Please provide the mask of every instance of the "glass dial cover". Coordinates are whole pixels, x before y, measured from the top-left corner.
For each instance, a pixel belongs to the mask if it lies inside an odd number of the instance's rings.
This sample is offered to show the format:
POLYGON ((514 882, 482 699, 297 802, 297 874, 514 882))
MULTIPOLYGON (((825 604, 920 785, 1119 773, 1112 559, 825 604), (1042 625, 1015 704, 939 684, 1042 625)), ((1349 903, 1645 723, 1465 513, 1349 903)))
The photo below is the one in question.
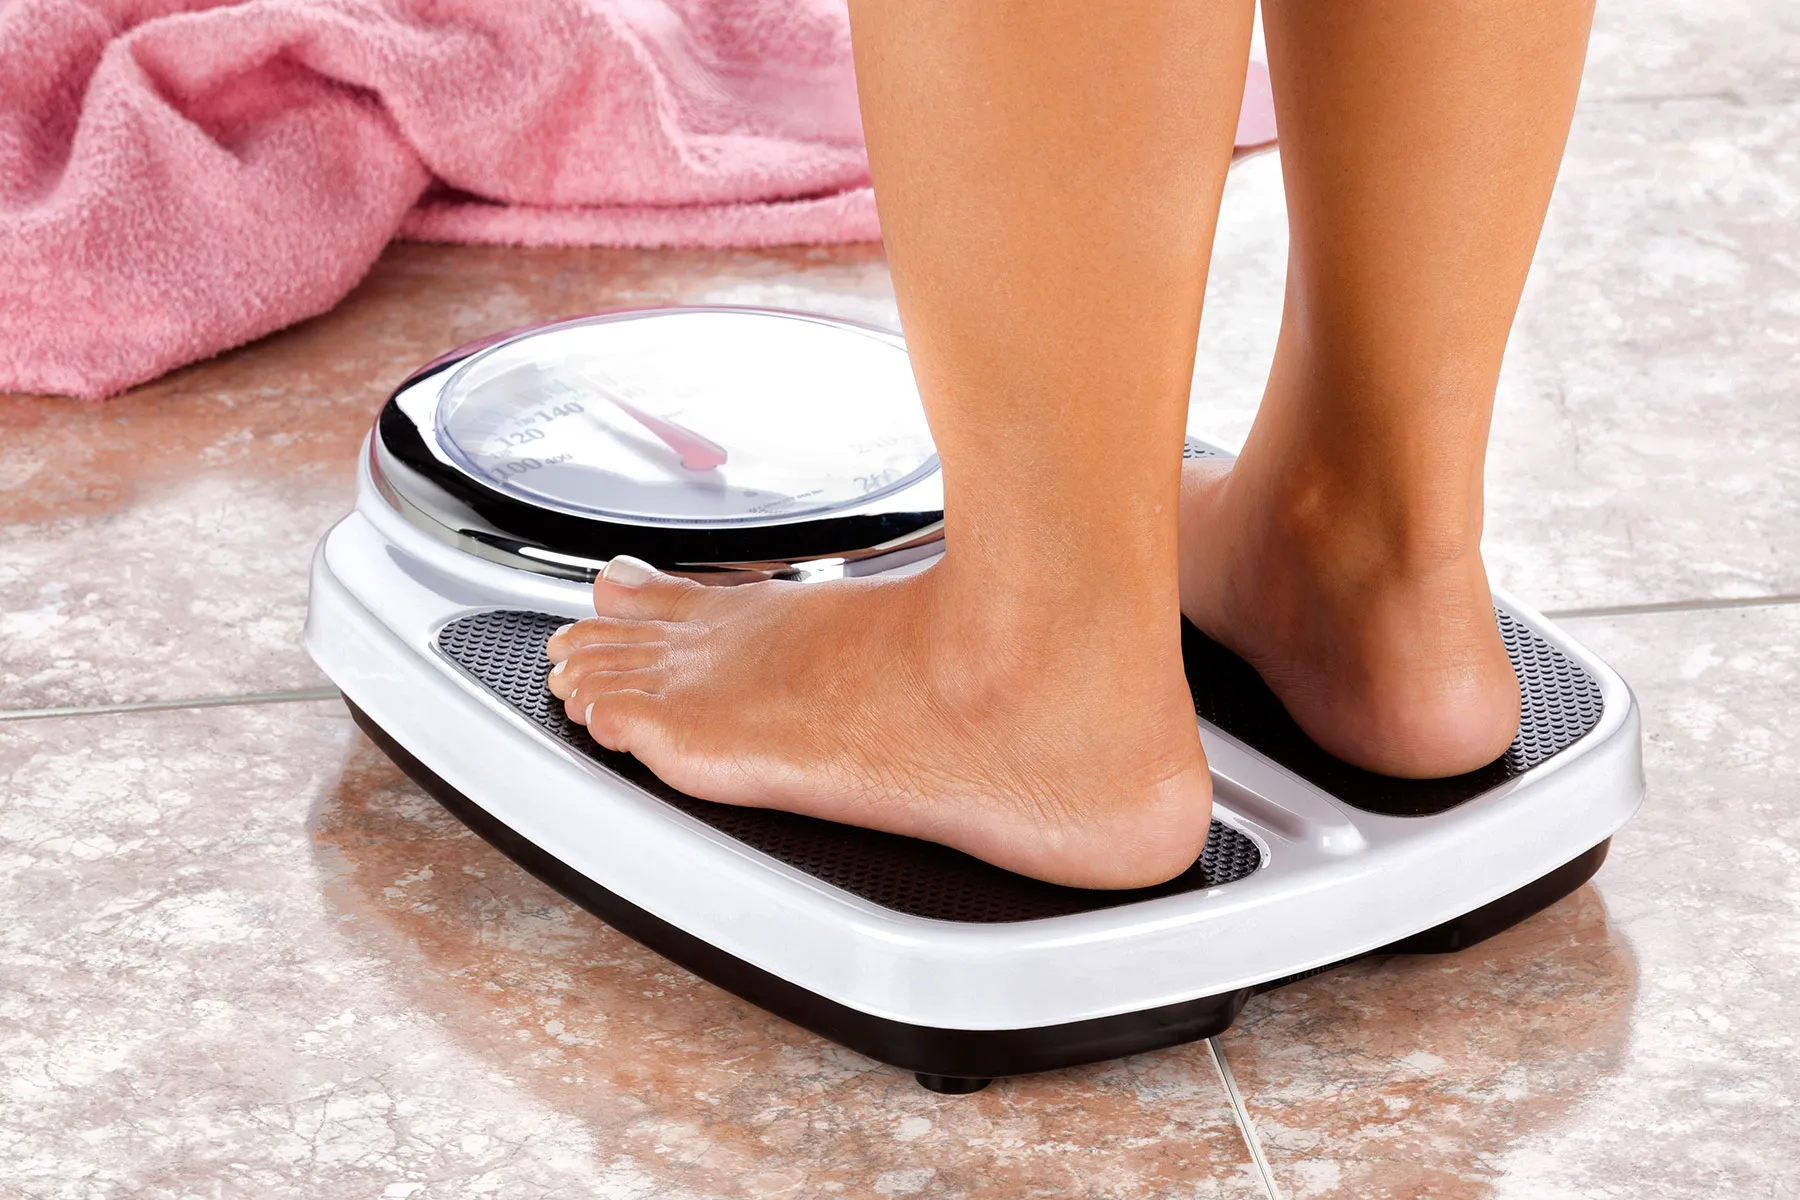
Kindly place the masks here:
POLYGON ((679 310, 586 319, 541 329, 482 351, 456 369, 439 397, 435 423, 439 445, 454 464, 489 486, 530 503, 587 517, 662 526, 736 526, 773 524, 856 509, 909 486, 937 471, 938 462, 905 350, 893 337, 815 318, 754 311, 679 310))

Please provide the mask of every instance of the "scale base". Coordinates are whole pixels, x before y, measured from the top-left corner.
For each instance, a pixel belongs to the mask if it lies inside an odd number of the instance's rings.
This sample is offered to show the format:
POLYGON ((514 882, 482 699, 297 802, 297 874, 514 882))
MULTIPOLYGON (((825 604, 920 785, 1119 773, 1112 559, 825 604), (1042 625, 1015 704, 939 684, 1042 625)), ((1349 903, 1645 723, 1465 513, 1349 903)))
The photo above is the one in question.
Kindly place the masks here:
MULTIPOLYGON (((924 566, 893 561, 937 542, 943 505, 939 477, 829 519, 689 530, 594 519, 520 498, 499 504, 500 491, 444 454, 436 419, 456 356, 414 374, 383 410, 361 463, 357 509, 329 532, 315 557, 305 644, 373 741, 456 817, 522 866, 623 933, 740 998, 948 1094, 967 1094, 998 1078, 1103 1061, 1207 1038, 1228 1029, 1251 996, 1371 954, 1452 952, 1485 939, 1560 899, 1590 877, 1643 796, 1638 712, 1624 681, 1564 632, 1498 593, 1494 618, 1521 685, 1521 728, 1502 758, 1447 780, 1385 779, 1331 758, 1309 740, 1252 668, 1186 623, 1181 652, 1214 784, 1214 823, 1203 851, 1185 873, 1153 888, 1094 892, 1027 879, 941 845, 769 809, 724 806, 679 793, 631 757, 602 750, 548 690, 544 640, 563 623, 593 615, 588 580, 601 560, 622 553, 685 569, 790 567, 806 579, 924 566)), ((569 414, 534 410, 522 438, 569 414)), ((1218 453, 1192 442, 1184 457, 1218 453)))
POLYGON ((1590 879, 1605 860, 1611 839, 1604 840, 1552 871, 1500 898, 1438 925, 1363 954, 1250 987, 1132 1013, 1028 1029, 976 1030, 936 1028, 880 1018, 829 1000, 710 945, 606 889, 505 825, 410 754, 353 702, 345 700, 354 721, 389 758, 460 821, 530 873, 621 932, 713 984, 813 1032, 880 1061, 913 1071, 920 1085, 940 1094, 959 1095, 981 1091, 996 1077, 1051 1070, 1151 1051, 1215 1036, 1229 1028, 1249 998, 1365 958, 1395 954, 1434 954, 1458 952, 1496 935, 1566 897, 1590 879))

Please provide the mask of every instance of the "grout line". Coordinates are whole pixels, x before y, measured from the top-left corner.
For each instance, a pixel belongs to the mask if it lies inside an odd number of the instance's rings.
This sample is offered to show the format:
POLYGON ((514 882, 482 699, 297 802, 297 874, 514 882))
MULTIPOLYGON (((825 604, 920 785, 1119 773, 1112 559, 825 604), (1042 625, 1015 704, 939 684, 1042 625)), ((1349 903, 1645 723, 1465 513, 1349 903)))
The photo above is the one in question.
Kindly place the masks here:
POLYGON ((1282 1200, 1281 1193, 1230 1068, 1216 1037, 1206 1039, 1218 1075, 1226 1090, 1236 1119, 1247 1148, 1258 1171, 1268 1200, 1282 1200))
POLYGON ((1655 104, 1710 101, 1727 103, 1739 107, 1745 107, 1750 103, 1743 93, 1734 89, 1722 89, 1708 92, 1631 93, 1627 92, 1581 98, 1583 103, 1590 105, 1616 105, 1655 104))
MULTIPOLYGON (((278 692, 85 706, 62 706, 0 711, 0 722, 76 716, 102 715, 178 709, 205 708, 336 699, 342 694, 333 686, 278 692)), ((1800 593, 1785 593, 1758 597, 1705 599, 1544 610, 1544 617, 1556 620, 1789 606, 1800 604, 1800 593)))
POLYGON ((328 700, 340 698, 341 694, 334 686, 257 694, 130 702, 107 705, 46 707, 42 708, 0 711, 0 722, 75 716, 87 716, 185 709, 191 709, 328 700))
POLYGON ((1786 593, 1757 597, 1727 598, 1658 602, 1550 610, 1544 612, 1545 616, 1555 620, 1600 617, 1783 606, 1800 604, 1800 593, 1786 593))

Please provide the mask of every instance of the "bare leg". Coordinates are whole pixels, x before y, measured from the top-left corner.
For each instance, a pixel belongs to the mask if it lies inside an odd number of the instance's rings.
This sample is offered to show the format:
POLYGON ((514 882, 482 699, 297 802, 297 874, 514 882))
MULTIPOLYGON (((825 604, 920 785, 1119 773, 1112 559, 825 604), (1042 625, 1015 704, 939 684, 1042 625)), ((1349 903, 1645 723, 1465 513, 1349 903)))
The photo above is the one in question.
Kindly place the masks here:
POLYGON ((1486 440, 1500 362, 1568 133, 1592 14, 1588 0, 1353 0, 1343 3, 1264 0, 1291 229, 1288 293, 1276 357, 1262 408, 1238 465, 1227 474, 1196 464, 1183 481, 1183 608, 1194 621, 1254 663, 1309 735, 1342 758, 1391 775, 1435 776, 1471 769, 1498 757, 1516 732, 1517 685, 1495 630, 1479 547, 1486 440))
POLYGON ((1182 431, 1207 262, 1243 81, 1250 22, 1247 0, 1153 0, 1121 7, 1066 0, 856 0, 852 13, 865 124, 901 310, 945 474, 948 554, 940 565, 911 579, 707 589, 621 567, 595 585, 597 617, 552 640, 555 691, 603 744, 632 752, 675 787, 720 802, 779 807, 942 841, 1015 870, 1077 885, 1128 886, 1164 880, 1192 864, 1207 835, 1211 789, 1179 660, 1178 520, 1182 431))

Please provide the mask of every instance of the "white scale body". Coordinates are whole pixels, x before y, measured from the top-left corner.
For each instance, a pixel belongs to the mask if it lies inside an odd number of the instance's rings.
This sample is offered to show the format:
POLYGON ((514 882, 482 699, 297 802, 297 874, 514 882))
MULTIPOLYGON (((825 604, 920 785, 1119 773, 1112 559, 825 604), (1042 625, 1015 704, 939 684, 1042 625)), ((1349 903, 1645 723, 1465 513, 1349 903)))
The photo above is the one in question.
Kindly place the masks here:
MULTIPOLYGON (((374 738, 441 801, 515 859, 614 925, 716 984, 947 1092, 974 1090, 990 1078, 1134 1053, 1221 1032, 1255 991, 1374 952, 1454 951, 1532 914, 1585 882, 1642 798, 1638 710, 1624 681, 1571 637, 1504 594, 1494 598, 1527 695, 1527 726, 1536 718, 1508 760, 1456 782, 1383 781, 1299 744, 1266 695, 1196 694, 1201 736, 1213 775, 1219 865, 1143 893, 1090 893, 1027 881, 939 847, 760 810, 729 810, 671 795, 641 769, 586 744, 542 688, 542 632, 592 613, 588 579, 615 552, 712 581, 921 570, 941 551, 942 492, 898 336, 820 317, 755 310, 662 309, 568 322, 455 352, 406 380, 382 414, 361 459, 357 507, 324 538, 314 560, 306 645, 374 738), (758 459, 693 414, 725 410, 657 392, 716 389, 724 379, 761 430, 809 428, 825 441, 783 463, 758 459), (859 404, 872 371, 881 412, 862 446, 889 439, 888 459, 820 473, 821 486, 782 492, 846 434, 817 404, 859 404), (511 465, 541 443, 560 444, 571 471, 595 440, 617 435, 636 457, 570 483, 537 485, 545 470, 511 465), (508 405, 580 428, 571 436, 522 438, 508 405), (590 387, 612 389, 610 402, 562 420, 554 408, 590 387), (781 408, 801 360, 805 398, 797 415, 781 408), (555 373, 574 347, 585 357, 574 383, 555 373), (520 388, 519 362, 549 364, 520 388), (690 496, 683 470, 713 480, 690 496), (555 489, 588 489, 572 506, 555 489)), ((1185 636, 1223 689, 1260 690, 1241 664, 1189 628, 1185 636)))

